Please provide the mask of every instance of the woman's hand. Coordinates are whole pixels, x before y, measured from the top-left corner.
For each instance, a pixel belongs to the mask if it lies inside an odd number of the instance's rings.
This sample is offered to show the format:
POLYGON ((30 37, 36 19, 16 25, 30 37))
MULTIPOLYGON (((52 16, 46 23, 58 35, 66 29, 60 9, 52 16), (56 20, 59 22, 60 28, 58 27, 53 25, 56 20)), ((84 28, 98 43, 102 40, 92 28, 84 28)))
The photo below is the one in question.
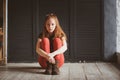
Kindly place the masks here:
POLYGON ((49 53, 47 59, 50 63, 55 64, 55 62, 54 55, 51 53, 49 53))

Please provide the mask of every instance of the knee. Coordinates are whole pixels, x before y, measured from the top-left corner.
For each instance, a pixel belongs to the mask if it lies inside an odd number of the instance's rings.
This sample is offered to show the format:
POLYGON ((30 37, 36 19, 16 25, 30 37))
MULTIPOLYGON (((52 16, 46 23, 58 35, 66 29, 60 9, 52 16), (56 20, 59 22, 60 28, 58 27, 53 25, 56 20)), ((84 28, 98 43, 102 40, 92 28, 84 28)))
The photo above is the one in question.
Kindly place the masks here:
POLYGON ((54 41, 61 41, 61 39, 59 38, 54 38, 54 41))
POLYGON ((62 42, 60 38, 56 38, 53 40, 54 50, 55 50, 61 47, 62 46, 62 42))
POLYGON ((49 53, 50 51, 50 43, 48 38, 43 38, 41 44, 41 48, 44 50, 49 53))
POLYGON ((41 41, 48 41, 50 40, 46 37, 41 39, 43 40, 41 41))
POLYGON ((59 45, 63 43, 62 42, 60 38, 55 38, 53 41, 53 42, 55 45, 59 45))
POLYGON ((49 43, 49 39, 47 38, 42 38, 42 41, 43 45, 48 45, 49 43))

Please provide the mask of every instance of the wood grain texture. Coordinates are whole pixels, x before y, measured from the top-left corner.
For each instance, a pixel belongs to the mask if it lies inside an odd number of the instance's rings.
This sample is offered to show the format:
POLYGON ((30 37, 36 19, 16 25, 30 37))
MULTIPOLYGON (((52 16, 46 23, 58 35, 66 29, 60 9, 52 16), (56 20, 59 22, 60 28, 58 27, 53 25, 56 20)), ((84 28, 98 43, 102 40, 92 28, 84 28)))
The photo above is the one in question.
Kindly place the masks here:
MULTIPOLYGON (((108 63, 100 62, 98 63, 65 63, 60 69, 60 75, 49 75, 43 74, 45 70, 40 67, 38 63, 8 63, 8 65, 4 66, 0 66, 0 80, 120 80, 120 69, 116 67, 111 63, 108 63)), ((120 67, 119 65, 118 67, 120 67)))

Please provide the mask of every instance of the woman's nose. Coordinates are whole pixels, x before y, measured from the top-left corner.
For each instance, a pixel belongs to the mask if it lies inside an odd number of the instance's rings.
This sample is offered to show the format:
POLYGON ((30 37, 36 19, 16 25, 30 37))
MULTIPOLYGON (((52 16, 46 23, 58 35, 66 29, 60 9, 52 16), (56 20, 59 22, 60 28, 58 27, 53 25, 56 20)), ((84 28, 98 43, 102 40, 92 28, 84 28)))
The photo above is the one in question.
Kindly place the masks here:
POLYGON ((52 25, 48 26, 51 28, 52 28, 52 25))

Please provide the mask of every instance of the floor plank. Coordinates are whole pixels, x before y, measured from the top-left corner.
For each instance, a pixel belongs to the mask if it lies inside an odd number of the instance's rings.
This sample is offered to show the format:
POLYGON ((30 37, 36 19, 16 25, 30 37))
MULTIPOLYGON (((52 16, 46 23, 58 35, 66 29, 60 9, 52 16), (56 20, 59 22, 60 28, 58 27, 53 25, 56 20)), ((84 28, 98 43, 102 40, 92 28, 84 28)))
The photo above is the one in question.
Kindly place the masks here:
POLYGON ((83 69, 83 65, 85 64, 81 63, 74 63, 74 66, 72 63, 70 66, 70 80, 86 80, 85 77, 85 75, 83 69))
POLYGON ((120 80, 120 69, 115 67, 112 63, 108 63, 101 62, 97 63, 65 63, 60 69, 60 75, 47 75, 43 74, 45 70, 40 67, 38 63, 9 63, 5 66, 0 66, 0 80, 120 80))
POLYGON ((95 63, 84 63, 84 65, 83 69, 87 80, 102 80, 101 74, 98 69, 98 68, 95 63))
POLYGON ((69 64, 64 64, 60 69, 60 75, 53 75, 51 79, 52 80, 69 80, 69 68, 70 64, 68 63, 69 64))
MULTIPOLYGON (((102 74, 103 80, 120 80, 120 76, 119 78, 120 75, 115 72, 112 68, 112 67, 111 63, 96 63, 99 69, 102 74)), ((114 66, 114 68, 115 68, 115 67, 114 66)), ((118 71, 119 73, 119 70, 118 71)))

